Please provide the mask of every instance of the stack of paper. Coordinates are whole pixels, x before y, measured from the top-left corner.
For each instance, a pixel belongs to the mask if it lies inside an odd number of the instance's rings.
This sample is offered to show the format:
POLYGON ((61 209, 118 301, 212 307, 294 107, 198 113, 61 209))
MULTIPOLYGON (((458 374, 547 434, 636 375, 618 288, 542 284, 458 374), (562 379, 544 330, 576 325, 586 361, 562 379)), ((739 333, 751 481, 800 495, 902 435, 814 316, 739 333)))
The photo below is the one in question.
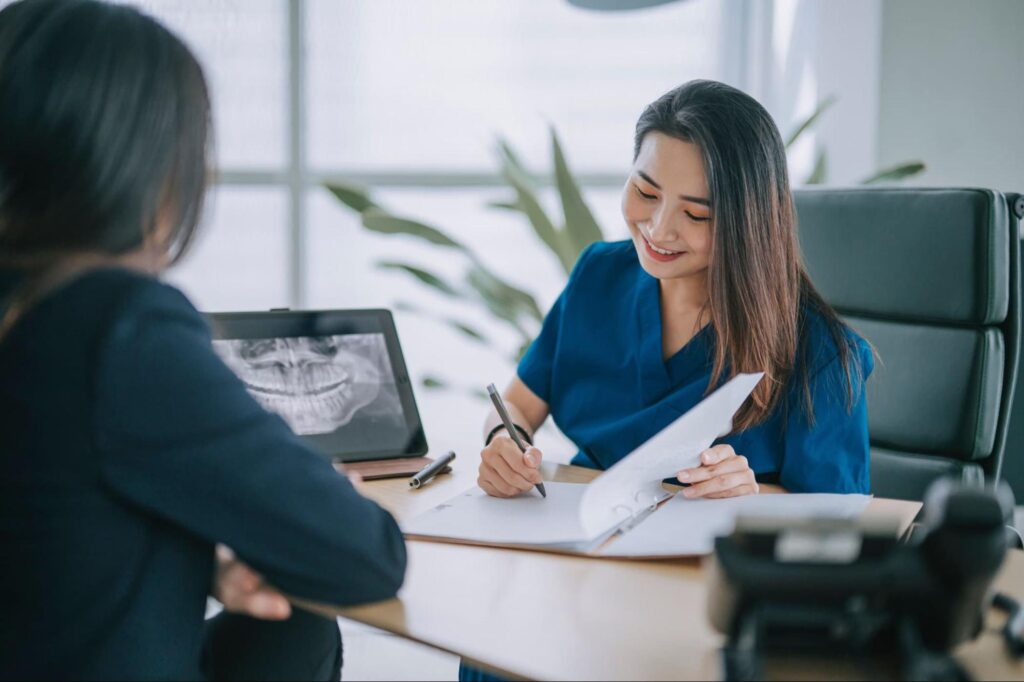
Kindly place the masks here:
POLYGON ((738 516, 803 519, 820 518, 857 518, 870 502, 870 496, 822 494, 780 494, 749 496, 717 500, 692 500, 679 496, 673 497, 633 525, 626 517, 613 520, 611 524, 592 536, 580 524, 577 508, 589 485, 547 482, 548 499, 532 493, 512 499, 494 498, 475 488, 414 519, 403 528, 410 537, 479 544, 595 554, 608 557, 657 558, 704 555, 712 551, 715 537, 730 533, 738 516))
POLYGON ((813 494, 766 494, 714 500, 690 499, 680 496, 674 497, 628 532, 605 547, 601 554, 607 556, 638 557, 663 557, 703 555, 712 553, 715 537, 731 534, 738 516, 797 519, 856 518, 865 510, 871 498, 863 495, 813 494))
POLYGON ((586 551, 599 536, 619 525, 625 516, 591 536, 582 526, 578 510, 587 485, 566 483, 546 482, 547 499, 532 491, 518 497, 506 499, 491 497, 479 488, 474 488, 412 520, 402 527, 406 535, 502 546, 520 546, 577 551, 586 551))

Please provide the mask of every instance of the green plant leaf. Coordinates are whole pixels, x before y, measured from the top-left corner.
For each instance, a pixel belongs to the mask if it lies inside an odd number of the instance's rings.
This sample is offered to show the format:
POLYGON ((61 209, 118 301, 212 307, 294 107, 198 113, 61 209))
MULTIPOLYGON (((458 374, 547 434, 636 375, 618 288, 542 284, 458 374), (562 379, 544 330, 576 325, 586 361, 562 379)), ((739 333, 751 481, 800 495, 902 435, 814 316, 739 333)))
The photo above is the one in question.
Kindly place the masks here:
POLYGON ((478 389, 474 389, 453 385, 445 380, 434 375, 424 375, 420 380, 421 385, 428 390, 433 390, 456 391, 479 400, 485 401, 489 401, 489 398, 485 391, 478 389))
POLYGON ((332 195, 345 205, 355 211, 361 213, 371 208, 380 208, 370 197, 368 190, 361 186, 353 184, 338 182, 328 182, 323 185, 332 195))
POLYGON ((444 321, 451 327, 474 340, 484 345, 490 345, 489 340, 480 332, 474 328, 453 318, 444 318, 444 321))
POLYGON ((862 185, 897 181, 920 174, 927 168, 923 162, 915 161, 913 162, 907 162, 885 169, 879 171, 867 178, 861 181, 862 185))
POLYGON ((523 210, 520 204, 513 200, 509 201, 496 201, 488 202, 487 205, 490 208, 520 212, 523 210))
POLYGON ((425 388, 433 390, 442 390, 448 388, 448 383, 442 379, 432 375, 427 375, 421 378, 421 385, 425 388))
POLYGON ((820 116, 828 109, 837 102, 837 97, 830 95, 820 102, 810 116, 797 126, 787 139, 785 143, 785 148, 788 149, 799 139, 804 132, 814 125, 820 116))
POLYGON ((503 138, 498 138, 498 152, 503 166, 509 166, 519 172, 522 176, 528 180, 528 184, 532 184, 532 175, 525 166, 515 151, 507 141, 503 138))
POLYGON ((556 130, 551 126, 550 131, 554 162, 555 178, 563 209, 565 220, 565 229, 567 240, 572 246, 575 252, 573 260, 574 264, 580 253, 592 243, 603 240, 603 234, 592 213, 584 200, 580 189, 568 166, 556 130))
POLYGON ((491 314, 511 325, 523 340, 531 337, 523 326, 520 320, 523 310, 521 304, 509 296, 499 287, 495 286, 494 279, 488 276, 485 270, 479 267, 474 267, 467 273, 466 282, 471 290, 475 293, 491 314))
POLYGON ((397 302, 394 307, 398 310, 423 316, 448 326, 475 341, 488 346, 492 345, 489 339, 480 331, 474 327, 457 319, 448 316, 437 314, 410 303, 406 302, 397 302))
POLYGON ((537 322, 543 322, 543 314, 533 296, 527 292, 509 283, 496 275, 476 260, 471 271, 480 283, 510 305, 516 306, 521 311, 537 322))
POLYGON ((502 150, 502 177, 515 189, 517 199, 514 203, 508 201, 508 208, 514 207, 525 214, 538 237, 558 259, 566 273, 570 273, 575 261, 575 257, 563 234, 559 232, 541 205, 536 195, 536 191, 529 176, 518 162, 506 143, 502 141, 498 144, 502 150))
POLYGON ((819 149, 814 166, 811 173, 805 181, 805 185, 816 185, 825 184, 827 177, 827 155, 825 149, 819 149))
POLYGON ((523 357, 526 353, 533 341, 528 341, 528 342, 521 344, 517 350, 513 359, 514 364, 518 365, 519 361, 521 361, 523 357))
POLYGON ((457 249, 466 252, 466 247, 457 241, 435 228, 417 221, 400 217, 376 207, 370 207, 362 213, 362 223, 369 230, 383 234, 396 235, 396 234, 413 236, 439 246, 457 249))
POLYGON ((453 287, 438 276, 422 269, 418 267, 403 263, 388 261, 381 261, 377 263, 377 268, 401 271, 411 275, 424 284, 450 297, 457 298, 462 297, 462 294, 453 287))
POLYGON ((517 200, 514 206, 525 215, 539 238, 557 258, 566 273, 570 273, 576 260, 572 249, 547 215, 532 189, 527 185, 513 172, 506 171, 504 176, 517 192, 517 200))

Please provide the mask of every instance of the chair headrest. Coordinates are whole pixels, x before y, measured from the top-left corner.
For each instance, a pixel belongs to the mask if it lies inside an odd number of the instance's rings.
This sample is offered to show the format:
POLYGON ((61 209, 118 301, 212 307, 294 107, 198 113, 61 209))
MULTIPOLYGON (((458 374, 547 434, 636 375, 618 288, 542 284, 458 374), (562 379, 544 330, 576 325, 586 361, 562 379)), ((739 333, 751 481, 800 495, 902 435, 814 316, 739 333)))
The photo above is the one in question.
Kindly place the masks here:
POLYGON ((810 277, 824 298, 842 313, 896 320, 972 326, 997 324, 1006 319, 1010 295, 1010 270, 1009 257, 1010 223, 1006 201, 1002 193, 975 189, 857 189, 798 190, 794 192, 801 246, 810 277))

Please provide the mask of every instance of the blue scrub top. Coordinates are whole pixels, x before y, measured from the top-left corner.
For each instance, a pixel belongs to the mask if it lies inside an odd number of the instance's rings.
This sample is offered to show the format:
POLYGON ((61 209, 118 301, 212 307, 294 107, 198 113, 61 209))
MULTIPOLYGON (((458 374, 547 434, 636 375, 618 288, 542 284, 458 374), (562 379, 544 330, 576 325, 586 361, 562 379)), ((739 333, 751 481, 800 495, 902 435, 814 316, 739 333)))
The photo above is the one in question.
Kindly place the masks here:
MULTIPOLYGON (((548 404, 556 425, 580 448, 572 464, 607 469, 703 399, 710 380, 715 334, 708 324, 673 357, 663 361, 659 281, 643 270, 631 241, 593 244, 580 256, 567 285, 546 317, 541 331, 519 364, 518 374, 524 383, 548 404)), ((863 382, 873 369, 872 353, 866 341, 848 330, 852 361, 861 363, 859 372, 852 368, 853 404, 850 410, 846 374, 838 358, 838 350, 820 314, 806 309, 803 314, 799 357, 808 363, 814 422, 809 425, 805 407, 802 367, 797 368, 785 397, 768 418, 758 425, 715 441, 729 444, 747 459, 760 481, 777 481, 790 492, 868 493, 870 489, 867 413, 863 382)))

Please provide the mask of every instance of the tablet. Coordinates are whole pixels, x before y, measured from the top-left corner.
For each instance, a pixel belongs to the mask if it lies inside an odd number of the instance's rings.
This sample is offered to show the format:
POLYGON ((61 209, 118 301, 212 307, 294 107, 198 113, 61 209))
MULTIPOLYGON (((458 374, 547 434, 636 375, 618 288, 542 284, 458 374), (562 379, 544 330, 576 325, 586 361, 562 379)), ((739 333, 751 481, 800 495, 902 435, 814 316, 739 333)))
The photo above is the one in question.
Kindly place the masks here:
POLYGON ((247 313, 218 313, 209 315, 216 352, 243 382, 252 396, 266 409, 281 416, 296 434, 329 458, 346 462, 423 456, 427 451, 427 442, 392 316, 388 310, 283 311, 247 313))

